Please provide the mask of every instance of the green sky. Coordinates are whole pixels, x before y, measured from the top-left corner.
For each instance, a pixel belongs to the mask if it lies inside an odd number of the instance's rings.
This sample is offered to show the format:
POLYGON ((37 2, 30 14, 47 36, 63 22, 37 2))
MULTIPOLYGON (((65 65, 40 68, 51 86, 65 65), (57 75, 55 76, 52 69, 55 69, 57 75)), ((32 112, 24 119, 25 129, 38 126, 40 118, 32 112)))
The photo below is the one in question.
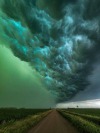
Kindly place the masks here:
POLYGON ((36 71, 32 69, 31 68, 28 63, 22 61, 15 57, 9 49, 4 46, 0 45, 0 106, 3 107, 48 107, 54 105, 53 98, 50 93, 46 90, 42 82, 42 78, 38 75, 36 71))

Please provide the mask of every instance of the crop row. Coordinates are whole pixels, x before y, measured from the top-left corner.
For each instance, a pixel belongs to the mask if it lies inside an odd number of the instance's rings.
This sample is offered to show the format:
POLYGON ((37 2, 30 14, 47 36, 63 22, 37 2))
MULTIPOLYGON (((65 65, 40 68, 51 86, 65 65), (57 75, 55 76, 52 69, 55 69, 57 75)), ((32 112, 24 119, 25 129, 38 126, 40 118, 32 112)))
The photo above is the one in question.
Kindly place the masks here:
POLYGON ((43 109, 44 110, 38 109, 19 109, 11 108, 13 109, 8 108, 10 109, 0 109, 0 124, 3 123, 5 123, 13 120, 14 121, 25 118, 26 117, 30 115, 37 114, 37 113, 47 111, 43 109))
POLYGON ((39 113, 36 115, 29 116, 23 119, 15 121, 16 122, 9 124, 11 125, 8 125, 2 128, 0 128, 0 133, 24 133, 28 132, 28 130, 34 126, 41 120, 45 117, 50 113, 50 111, 46 111, 46 112, 39 113))
POLYGON ((100 127, 98 125, 94 124, 93 123, 88 121, 84 119, 79 116, 78 116, 68 113, 61 111, 59 111, 62 115, 70 121, 81 133, 100 133, 100 127))
POLYGON ((87 108, 89 109, 85 108, 86 109, 82 108, 84 109, 79 108, 75 109, 76 108, 72 109, 74 108, 71 108, 67 109, 67 111, 77 113, 89 115, 96 116, 100 117, 100 109, 95 109, 87 108))
POLYGON ((88 115, 77 113, 72 112, 64 110, 64 112, 74 115, 79 116, 87 120, 96 124, 100 125, 100 117, 96 116, 88 115))

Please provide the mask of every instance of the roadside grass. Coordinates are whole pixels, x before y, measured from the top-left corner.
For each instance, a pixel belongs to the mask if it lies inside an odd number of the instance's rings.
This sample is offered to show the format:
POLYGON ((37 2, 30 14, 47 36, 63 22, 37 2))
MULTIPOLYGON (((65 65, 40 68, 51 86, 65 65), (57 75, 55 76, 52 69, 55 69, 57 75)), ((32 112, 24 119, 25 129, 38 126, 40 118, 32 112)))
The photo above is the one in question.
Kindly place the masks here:
POLYGON ((59 113, 72 123, 72 125, 76 127, 81 133, 100 133, 100 127, 97 125, 84 119, 79 116, 73 115, 69 113, 66 113, 62 111, 59 111, 59 113))
POLYGON ((41 120, 45 117, 51 112, 49 111, 35 115, 31 116, 28 116, 27 118, 20 120, 16 121, 10 125, 7 126, 0 129, 0 133, 26 133, 30 128, 34 126, 41 120))
POLYGON ((85 119, 96 124, 100 125, 100 117, 96 116, 89 115, 77 113, 71 112, 64 110, 66 114, 67 113, 78 116, 80 116, 80 117, 85 119))

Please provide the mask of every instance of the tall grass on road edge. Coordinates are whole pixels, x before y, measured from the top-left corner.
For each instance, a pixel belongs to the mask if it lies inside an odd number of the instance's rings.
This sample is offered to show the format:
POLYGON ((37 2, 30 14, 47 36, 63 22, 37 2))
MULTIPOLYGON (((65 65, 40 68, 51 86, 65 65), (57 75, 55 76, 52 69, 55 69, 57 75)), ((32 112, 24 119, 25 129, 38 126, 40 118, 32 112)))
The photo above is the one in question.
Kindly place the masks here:
POLYGON ((59 113, 72 123, 81 133, 100 133, 100 127, 99 126, 88 121, 78 116, 63 112, 64 111, 59 111, 59 113))
POLYGON ((68 113, 73 115, 80 116, 80 117, 85 119, 96 124, 100 125, 100 117, 96 116, 89 115, 77 113, 72 112, 64 110, 65 113, 68 113))
POLYGON ((30 128, 34 126, 45 117, 52 111, 47 111, 43 113, 40 113, 37 115, 30 116, 22 120, 17 121, 12 124, 8 126, 3 128, 4 129, 0 129, 0 133, 26 133, 30 128))

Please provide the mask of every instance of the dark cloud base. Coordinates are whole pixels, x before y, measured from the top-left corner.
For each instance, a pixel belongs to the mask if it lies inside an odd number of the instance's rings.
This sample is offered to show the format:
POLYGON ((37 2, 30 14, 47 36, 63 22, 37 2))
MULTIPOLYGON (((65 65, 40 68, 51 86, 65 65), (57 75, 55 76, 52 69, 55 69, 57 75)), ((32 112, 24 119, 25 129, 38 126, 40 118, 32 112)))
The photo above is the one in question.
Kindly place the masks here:
POLYGON ((71 98, 81 90, 84 90, 87 86, 91 84, 87 78, 93 70, 93 66, 97 61, 100 54, 100 1, 98 0, 52 0, 48 0, 48 2, 45 0, 15 0, 17 1, 9 0, 2 0, 0 3, 0 28, 2 32, 0 34, 0 38, 2 41, 7 42, 6 46, 11 48, 15 56, 16 56, 22 60, 31 63, 32 68, 36 69, 39 74, 43 77, 45 85, 48 89, 56 98, 58 102, 69 100, 71 98))

